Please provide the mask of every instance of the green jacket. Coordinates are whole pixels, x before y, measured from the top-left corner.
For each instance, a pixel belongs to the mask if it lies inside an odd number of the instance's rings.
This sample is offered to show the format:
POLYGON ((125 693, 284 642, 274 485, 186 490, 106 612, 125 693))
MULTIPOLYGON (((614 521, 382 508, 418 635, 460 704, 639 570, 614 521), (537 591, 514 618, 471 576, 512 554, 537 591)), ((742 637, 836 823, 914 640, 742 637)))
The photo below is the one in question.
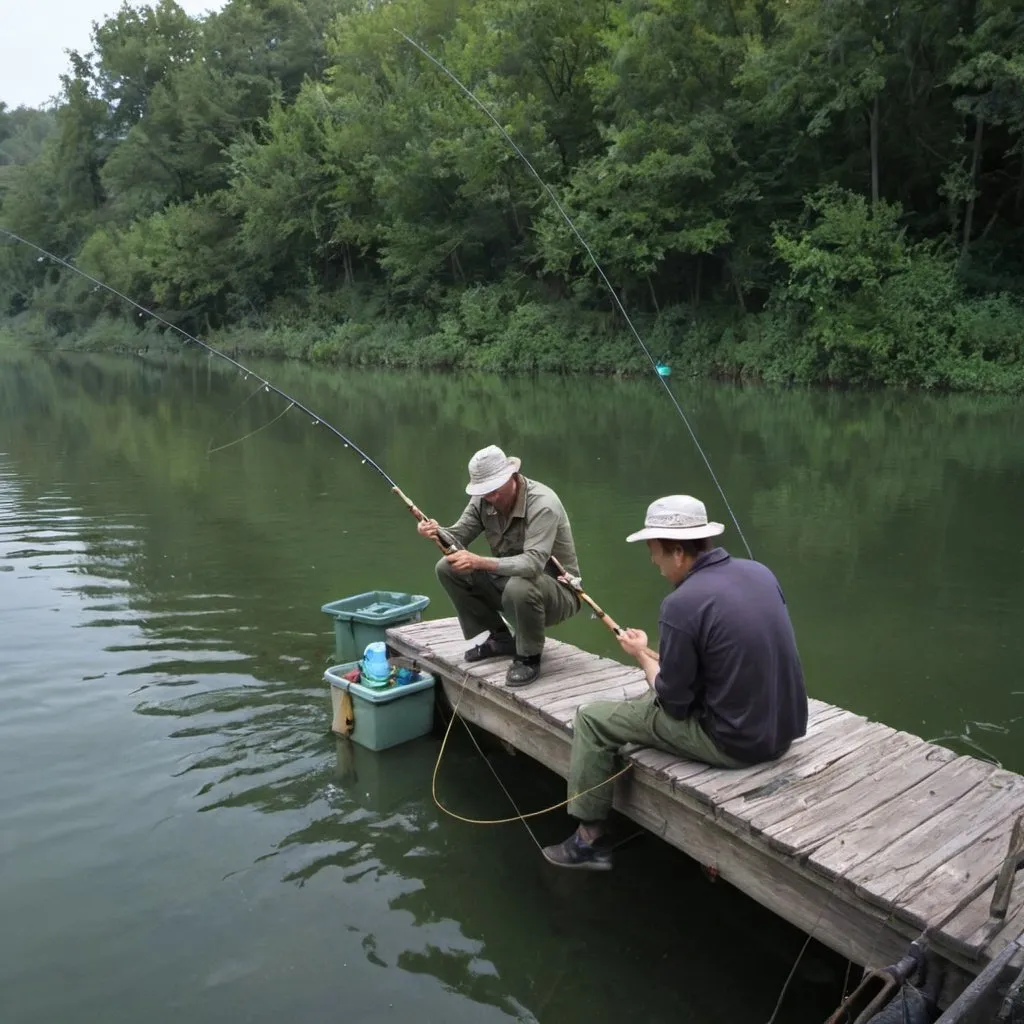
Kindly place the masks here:
POLYGON ((519 487, 516 502, 507 519, 481 497, 473 497, 456 523, 448 528, 450 533, 466 547, 483 532, 494 556, 498 559, 497 575, 531 577, 546 571, 554 577, 558 573, 547 564, 553 554, 565 569, 574 576, 580 575, 570 524, 564 508, 556 493, 543 484, 518 474, 519 487))

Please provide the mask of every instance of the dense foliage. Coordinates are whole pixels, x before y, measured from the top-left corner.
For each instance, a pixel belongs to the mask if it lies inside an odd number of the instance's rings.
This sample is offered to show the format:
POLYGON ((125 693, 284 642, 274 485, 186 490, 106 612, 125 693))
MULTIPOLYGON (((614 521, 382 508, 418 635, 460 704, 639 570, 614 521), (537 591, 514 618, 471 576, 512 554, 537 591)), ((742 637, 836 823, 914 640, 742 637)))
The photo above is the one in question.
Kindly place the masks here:
MULTIPOLYGON (((569 212, 656 354, 678 367, 787 380, 1012 389, 1024 386, 1024 0, 599 0, 235 0, 201 20, 188 16, 171 0, 148 7, 127 7, 94 29, 92 52, 73 55, 55 111, 0 110, 0 224, 68 259, 185 328, 242 348, 339 361, 513 369, 632 369, 641 359, 592 264, 541 187, 482 113, 394 30, 409 33, 435 53, 492 109, 569 212)), ((17 318, 23 335, 126 339, 127 305, 21 247, 0 248, 0 313, 17 318)))

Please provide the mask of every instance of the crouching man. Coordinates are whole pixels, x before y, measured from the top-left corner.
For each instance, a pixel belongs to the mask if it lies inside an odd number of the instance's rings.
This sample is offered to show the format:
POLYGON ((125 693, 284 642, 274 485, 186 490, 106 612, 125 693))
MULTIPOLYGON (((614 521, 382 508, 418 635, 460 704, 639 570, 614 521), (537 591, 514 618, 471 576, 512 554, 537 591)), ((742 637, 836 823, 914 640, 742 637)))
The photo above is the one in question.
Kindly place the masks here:
MULTIPOLYGON (((580 600, 572 590, 559 582, 551 560, 552 554, 570 575, 580 576, 569 519, 556 492, 545 485, 520 474, 520 459, 508 456, 494 444, 475 453, 469 463, 469 482, 465 490, 471 499, 457 522, 445 530, 466 547, 483 532, 491 549, 492 558, 461 549, 440 559, 436 568, 438 579, 451 599, 466 640, 488 630, 487 639, 465 652, 467 662, 512 656, 505 683, 511 687, 525 686, 539 677, 546 628, 561 622, 579 612, 580 600)), ((435 520, 421 520, 416 528, 421 535, 434 539, 440 527, 435 520)))

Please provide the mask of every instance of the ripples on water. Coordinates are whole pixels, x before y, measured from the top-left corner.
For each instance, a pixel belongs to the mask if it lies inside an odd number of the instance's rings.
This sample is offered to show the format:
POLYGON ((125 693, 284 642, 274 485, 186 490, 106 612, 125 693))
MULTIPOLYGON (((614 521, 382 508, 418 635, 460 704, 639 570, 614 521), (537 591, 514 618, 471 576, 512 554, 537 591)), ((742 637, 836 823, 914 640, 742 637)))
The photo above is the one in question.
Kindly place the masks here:
MULTIPOLYGON (((620 948, 615 935, 583 937, 557 916, 591 906, 589 926, 637 928, 614 921, 622 906, 595 911, 586 888, 539 880, 535 854, 520 834, 452 831, 423 797, 438 747, 433 739, 407 745, 382 757, 325 734, 327 706, 318 666, 280 649, 308 650, 310 638, 290 632, 264 639, 262 654, 234 650, 238 595, 227 592, 176 596, 147 592, 132 581, 145 524, 89 517, 59 494, 27 495, 6 466, 0 484, 0 599, 5 640, 0 736, 8 776, 0 790, 0 856, 13 867, 1 899, 3 920, 21 925, 3 932, 0 983, 12 1021, 182 1019, 306 1020, 337 1013, 356 1020, 571 1019, 575 1004, 597 1019, 609 1019, 599 1009, 636 1005, 635 984, 658 985, 638 998, 654 1020, 664 1019, 666 963, 632 965, 617 994, 594 995, 578 976, 592 974, 587 957, 608 958, 620 948), (51 983, 56 969, 67 983, 51 983)), ((497 799, 471 752, 455 746, 445 767, 449 790, 467 813, 489 815, 497 799)), ((527 799, 548 799, 556 790, 526 780, 527 799)))
MULTIPOLYGON (((346 742, 325 736, 326 704, 320 668, 301 656, 233 650, 236 594, 207 592, 161 598, 132 582, 146 524, 106 516, 94 519, 57 492, 28 496, 5 464, 0 479, 0 596, 4 642, 0 734, 7 777, 0 791, 0 856, 16 870, 5 872, 0 980, 8 1021, 50 1021, 69 1014, 87 1020, 221 1019, 221 1011, 242 1009, 246 1020, 305 1019, 302 1013, 355 1012, 358 1019, 400 1019, 433 1006, 434 1019, 480 1019, 518 1013, 514 999, 492 985, 497 971, 453 920, 431 920, 392 909, 424 886, 415 869, 406 876, 401 862, 437 858, 436 823, 422 800, 424 779, 433 762, 435 743, 410 744, 384 765, 346 742), (386 998, 382 978, 370 972, 400 964, 407 978, 386 998), (457 995, 437 979, 460 976, 457 995), (50 981, 57 964, 68 987, 50 981)), ((265 646, 309 649, 309 638, 282 634, 265 646)))
MULTIPOLYGON (((278 411, 254 400, 239 423, 224 418, 237 404, 233 383, 189 364, 155 369, 131 361, 37 361, 0 380, 0 921, 0 988, 4 1021, 319 1020, 329 1015, 358 1020, 726 1021, 767 1019, 803 938, 653 838, 628 844, 609 879, 551 873, 522 828, 469 828, 438 815, 428 795, 438 740, 432 737, 377 756, 329 735, 329 701, 322 675, 334 646, 321 601, 382 586, 436 594, 429 556, 379 482, 292 418, 211 459, 209 442, 244 435, 278 411)), ((973 563, 990 559, 987 577, 974 577, 949 535, 971 510, 964 494, 1001 493, 1019 466, 1012 421, 967 443, 959 431, 942 462, 926 458, 938 432, 926 424, 906 459, 873 405, 864 414, 797 397, 789 404, 740 393, 697 409, 704 438, 758 553, 785 577, 814 691, 907 728, 935 728, 1006 756, 1018 746, 1017 706, 1004 677, 1019 640, 1006 629, 1019 607, 1019 552, 972 547, 973 563), (983 690, 955 674, 964 656, 994 684, 983 690)), ((561 474, 591 590, 619 620, 649 625, 663 590, 648 566, 621 543, 649 492, 689 489, 700 467, 668 458, 679 438, 661 406, 607 381, 579 385, 578 406, 564 407, 564 387, 500 382, 500 388, 446 380, 347 383, 340 396, 329 379, 304 370, 292 389, 318 408, 335 409, 417 499, 441 517, 459 505, 422 449, 422 423, 432 424, 431 451, 448 466, 496 430, 547 481, 561 474), (586 421, 602 423, 599 439, 580 431, 586 421)), ((473 750, 456 735, 440 775, 445 801, 469 817, 505 814, 504 798, 473 750)), ((844 966, 813 945, 778 1019, 796 1022, 828 1016, 844 966)), ((523 758, 487 749, 521 807, 541 807, 561 798, 564 785, 523 758)), ((607 654, 612 641, 581 615, 561 635, 607 654)), ((557 814, 538 826, 542 842, 562 838, 568 824, 557 814)), ((1009 535, 1007 508, 990 500, 993 534, 1009 535)))

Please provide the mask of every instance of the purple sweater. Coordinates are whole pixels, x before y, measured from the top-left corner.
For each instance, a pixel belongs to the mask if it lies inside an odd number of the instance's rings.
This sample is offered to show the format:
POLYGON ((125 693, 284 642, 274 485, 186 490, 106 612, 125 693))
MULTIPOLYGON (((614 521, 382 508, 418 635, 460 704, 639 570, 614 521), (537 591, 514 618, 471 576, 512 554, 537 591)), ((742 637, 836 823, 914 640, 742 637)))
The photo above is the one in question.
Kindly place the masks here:
POLYGON ((664 711, 676 718, 695 717, 724 752, 746 763, 757 763, 779 757, 806 729, 809 707, 794 633, 780 586, 770 569, 753 560, 733 559, 722 547, 700 555, 688 575, 662 602, 659 623, 660 670, 654 685, 664 711))

